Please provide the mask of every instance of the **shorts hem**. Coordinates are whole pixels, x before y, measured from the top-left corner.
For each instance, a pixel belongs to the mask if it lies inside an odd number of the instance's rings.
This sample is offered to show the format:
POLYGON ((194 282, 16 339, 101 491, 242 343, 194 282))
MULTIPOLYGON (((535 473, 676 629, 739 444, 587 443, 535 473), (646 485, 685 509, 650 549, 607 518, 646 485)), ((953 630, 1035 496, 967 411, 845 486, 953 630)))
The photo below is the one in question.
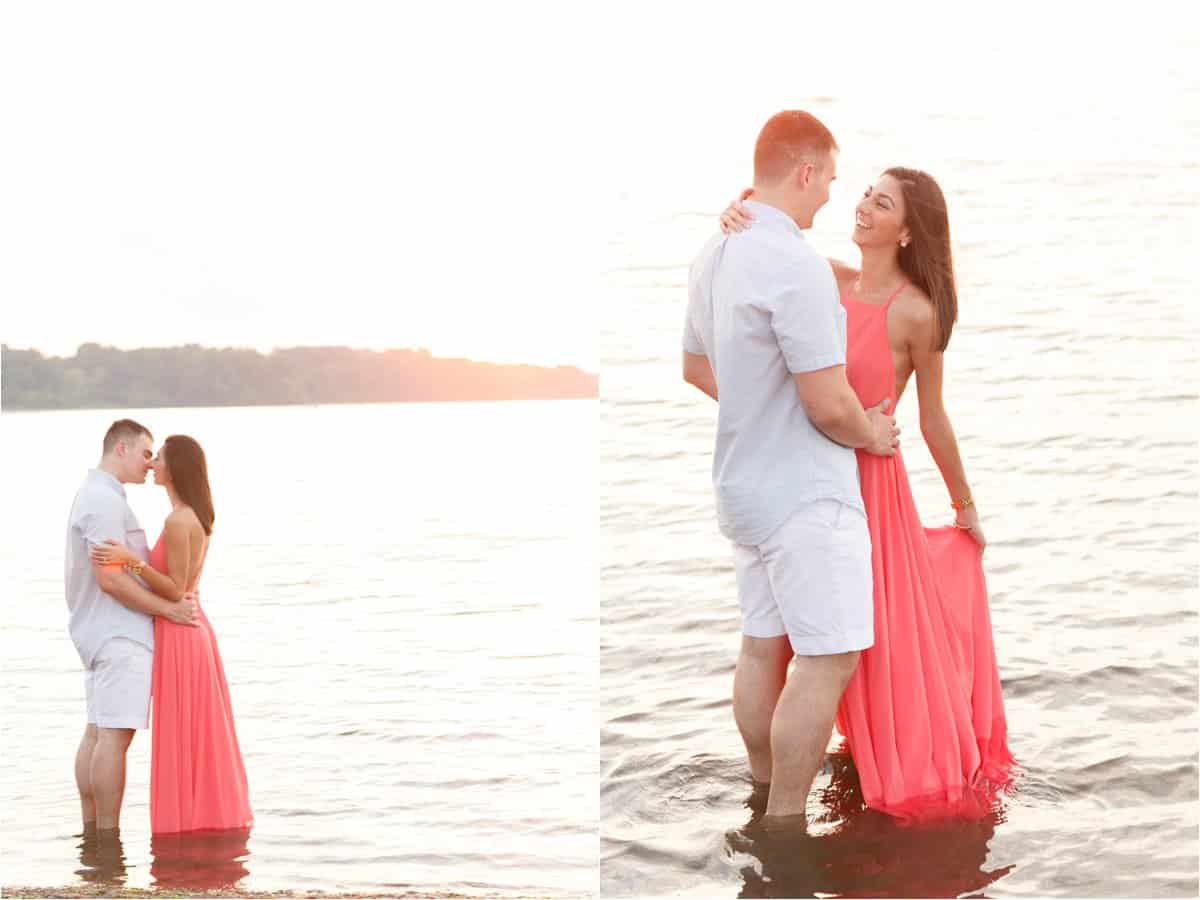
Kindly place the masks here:
POLYGON ((748 637, 763 639, 782 637, 787 635, 786 629, 780 625, 743 623, 742 634, 748 637))
POLYGON ((106 718, 104 722, 90 721, 86 724, 94 725, 98 728, 134 730, 148 730, 149 724, 147 720, 138 720, 135 724, 130 724, 130 720, 115 718, 106 718))
POLYGON ((789 640, 796 655, 803 656, 813 656, 830 655, 867 649, 874 645, 873 629, 858 630, 832 634, 800 636, 789 634, 789 640))

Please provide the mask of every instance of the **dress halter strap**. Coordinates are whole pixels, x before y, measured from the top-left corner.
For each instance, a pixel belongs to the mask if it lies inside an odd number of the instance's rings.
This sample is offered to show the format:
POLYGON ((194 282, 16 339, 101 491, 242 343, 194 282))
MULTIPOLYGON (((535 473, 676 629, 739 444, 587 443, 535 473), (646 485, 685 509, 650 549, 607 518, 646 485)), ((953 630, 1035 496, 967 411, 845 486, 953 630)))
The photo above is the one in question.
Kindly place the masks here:
POLYGON ((907 280, 902 280, 900 284, 886 300, 883 305, 885 308, 890 306, 892 302, 903 290, 908 284, 907 280))

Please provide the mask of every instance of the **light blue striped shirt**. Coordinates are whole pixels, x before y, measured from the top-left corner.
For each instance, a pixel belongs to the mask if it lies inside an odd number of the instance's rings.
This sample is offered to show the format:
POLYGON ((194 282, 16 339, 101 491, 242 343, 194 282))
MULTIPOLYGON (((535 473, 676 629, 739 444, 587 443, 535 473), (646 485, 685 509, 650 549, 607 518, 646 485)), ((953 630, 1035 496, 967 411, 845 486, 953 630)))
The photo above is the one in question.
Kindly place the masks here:
POLYGON ((793 375, 846 363, 846 317, 829 262, 808 245, 796 223, 778 208, 750 200, 745 203, 755 216, 753 227, 737 234, 713 236, 693 262, 689 276, 689 300, 683 339, 684 351, 707 356, 717 381, 719 408, 712 472, 718 520, 722 533, 736 543, 755 545, 761 543, 802 505, 820 499, 835 499, 864 512, 854 451, 830 440, 811 423, 802 406, 793 375))
POLYGON ((110 538, 119 541, 144 560, 148 558, 147 539, 127 501, 124 488, 114 476, 100 469, 91 469, 77 493, 71 509, 66 537, 65 566, 66 601, 70 614, 70 634, 85 667, 91 668, 96 655, 105 642, 114 637, 128 638, 154 651, 154 617, 127 607, 101 590, 97 582, 89 555, 90 548, 110 538))

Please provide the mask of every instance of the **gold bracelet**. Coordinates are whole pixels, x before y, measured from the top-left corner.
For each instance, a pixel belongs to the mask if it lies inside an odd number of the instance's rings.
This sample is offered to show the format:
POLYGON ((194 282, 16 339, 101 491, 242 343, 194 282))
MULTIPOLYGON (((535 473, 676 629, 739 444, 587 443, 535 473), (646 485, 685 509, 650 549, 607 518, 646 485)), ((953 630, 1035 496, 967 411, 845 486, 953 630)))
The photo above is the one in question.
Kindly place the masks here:
POLYGON ((974 504, 974 500, 969 494, 966 498, 956 501, 952 501, 951 505, 954 510, 960 511, 974 504))
POLYGON ((133 575, 140 577, 145 567, 146 563, 139 560, 138 561, 127 563, 126 567, 133 575))

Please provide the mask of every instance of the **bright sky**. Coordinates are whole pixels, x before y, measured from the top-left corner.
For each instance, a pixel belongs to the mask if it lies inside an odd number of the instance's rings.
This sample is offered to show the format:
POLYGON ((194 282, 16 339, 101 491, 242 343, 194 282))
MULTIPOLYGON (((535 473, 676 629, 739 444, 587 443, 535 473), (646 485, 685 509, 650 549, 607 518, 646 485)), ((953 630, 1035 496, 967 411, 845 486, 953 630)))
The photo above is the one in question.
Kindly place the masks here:
POLYGON ((810 98, 834 98, 866 120, 854 124, 912 144, 911 159, 928 159, 941 148, 929 147, 924 124, 931 115, 979 116, 991 150, 1016 159, 1041 153, 1040 140, 1068 142, 1073 153, 1119 156, 1110 143, 1115 137, 1131 149, 1182 142, 1180 100, 1200 82, 1200 34, 1180 6, 1161 0, 1145 0, 1133 6, 1021 0, 990 4, 923 0, 832 2, 661 2, 644 4, 606 75, 614 95, 633 99, 621 113, 625 123, 612 145, 618 170, 649 166, 671 178, 681 152, 700 157, 726 134, 745 135, 738 171, 713 173, 721 191, 718 208, 728 201, 729 185, 749 179, 753 137, 769 115, 810 98), (1118 127, 1103 135, 1063 127, 1081 107, 1109 109, 1118 127))
POLYGON ((568 46, 535 42, 537 34, 568 31, 552 12, 502 4, 318 3, 9 3, 0 15, 0 77, 6 138, 1 149, 0 292, 4 299, 3 341, 60 355, 89 340, 125 347, 185 343, 258 347, 333 343, 373 348, 423 346, 440 355, 596 366, 594 319, 581 290, 580 233, 553 147, 571 125, 562 108, 572 100, 561 74, 569 63, 568 46))
MULTIPOLYGON (((1111 16, 1095 5, 1016 2, 986 5, 908 0, 887 3, 613 2, 602 4, 436 3, 413 12, 408 3, 34 3, 5 6, 0 23, 0 74, 7 139, 0 148, 0 281, 6 343, 62 355, 87 339, 127 347, 190 342, 259 347, 330 343, 366 347, 423 346, 438 354, 598 367, 595 331, 604 299, 597 275, 606 268, 605 237, 629 215, 621 190, 650 171, 669 172, 712 129, 752 136, 768 114, 814 95, 853 99, 885 128, 918 134, 925 109, 950 107, 1016 112, 1035 94, 1042 110, 1102 102, 1136 126, 1170 130, 1174 117, 1163 97, 1185 74, 1162 61, 1188 58, 1160 49, 1190 33, 1173 5, 1144 2, 1111 16)), ((730 171, 714 173, 711 204, 748 176, 743 160, 730 160, 730 171)), ((1028 133, 996 130, 1016 154, 1037 141, 1036 121, 1028 133)), ((1092 137, 1077 134, 1080 153, 1092 137)))

